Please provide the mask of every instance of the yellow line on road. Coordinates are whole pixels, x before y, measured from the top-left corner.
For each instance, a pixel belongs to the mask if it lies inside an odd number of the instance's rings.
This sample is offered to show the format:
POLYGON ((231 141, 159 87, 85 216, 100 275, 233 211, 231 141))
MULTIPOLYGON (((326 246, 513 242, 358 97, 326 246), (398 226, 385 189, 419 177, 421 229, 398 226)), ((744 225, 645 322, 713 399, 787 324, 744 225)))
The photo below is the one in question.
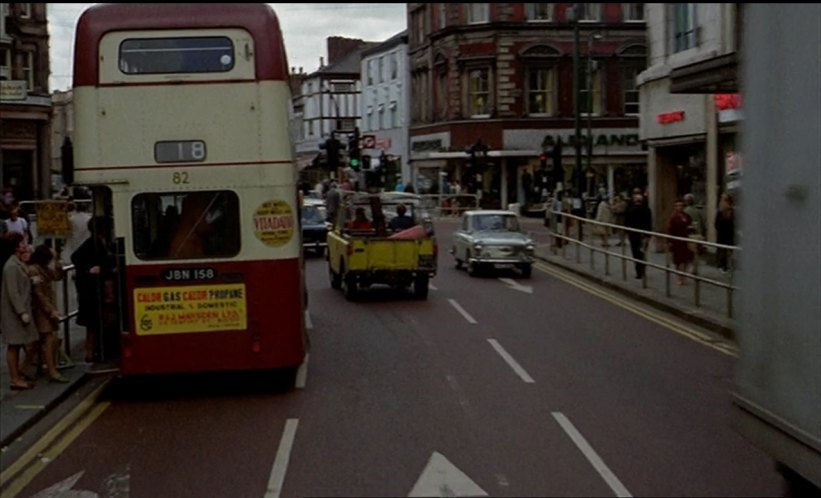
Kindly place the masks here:
POLYGON ((109 407, 110 402, 103 402, 93 407, 87 415, 82 419, 68 432, 61 438, 46 452, 41 455, 37 459, 3 491, 3 498, 14 498, 51 462, 55 459, 89 426, 109 407))
POLYGON ((109 381, 105 381, 93 391, 64 417, 61 419, 21 457, 0 474, 0 486, 4 485, 23 468, 28 465, 49 447, 53 441, 78 419, 85 414, 96 401, 109 381))
POLYGON ((671 330, 681 335, 729 356, 737 356, 734 346, 728 343, 714 340, 707 334, 676 322, 662 315, 638 306, 603 289, 582 280, 565 272, 547 266, 537 262, 536 267, 541 271, 557 278, 608 301, 631 312, 671 330))

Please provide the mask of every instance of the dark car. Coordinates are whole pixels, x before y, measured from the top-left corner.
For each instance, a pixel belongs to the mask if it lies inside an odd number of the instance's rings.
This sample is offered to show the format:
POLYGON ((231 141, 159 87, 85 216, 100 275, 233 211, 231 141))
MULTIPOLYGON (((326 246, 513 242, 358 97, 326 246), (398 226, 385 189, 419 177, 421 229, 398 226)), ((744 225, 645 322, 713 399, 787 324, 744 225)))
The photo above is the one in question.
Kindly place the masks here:
POLYGON ((320 256, 324 256, 327 248, 327 238, 328 228, 323 207, 319 204, 309 203, 302 207, 301 214, 303 249, 305 251, 311 251, 320 256))

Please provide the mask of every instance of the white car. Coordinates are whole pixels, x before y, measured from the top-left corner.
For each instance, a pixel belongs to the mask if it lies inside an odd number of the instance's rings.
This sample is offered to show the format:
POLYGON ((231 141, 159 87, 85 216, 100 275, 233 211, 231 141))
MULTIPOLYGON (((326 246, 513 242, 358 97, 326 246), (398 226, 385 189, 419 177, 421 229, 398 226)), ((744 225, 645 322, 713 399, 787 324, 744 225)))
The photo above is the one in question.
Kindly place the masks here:
POLYGON ((535 246, 534 242, 522 232, 518 217, 513 211, 503 210, 471 210, 463 213, 460 228, 453 234, 453 246, 451 251, 458 269, 466 264, 469 275, 474 276, 482 267, 493 268, 517 268, 525 278, 531 277, 535 246))

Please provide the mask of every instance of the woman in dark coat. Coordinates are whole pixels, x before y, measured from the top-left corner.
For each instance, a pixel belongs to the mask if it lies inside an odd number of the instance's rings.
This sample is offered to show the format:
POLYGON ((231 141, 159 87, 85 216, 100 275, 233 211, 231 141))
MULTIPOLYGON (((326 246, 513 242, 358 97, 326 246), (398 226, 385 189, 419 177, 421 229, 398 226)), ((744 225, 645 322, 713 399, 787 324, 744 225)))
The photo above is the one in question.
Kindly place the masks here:
MULTIPOLYGON (((672 236, 686 238, 689 236, 692 219, 684 210, 684 201, 678 198, 674 204, 674 211, 668 223, 668 228, 667 233, 672 236)), ((688 246, 688 242, 679 240, 668 240, 669 248, 672 254, 674 265, 678 271, 686 272, 688 265, 693 261, 693 253, 688 246)), ((677 275, 677 281, 679 285, 684 285, 686 279, 681 275, 677 275)))
POLYGON ((112 279, 116 262, 113 254, 109 248, 108 243, 111 227, 109 219, 105 217, 99 216, 91 219, 88 226, 91 236, 85 240, 71 256, 72 263, 75 267, 75 281, 78 299, 77 325, 86 326, 85 355, 86 362, 99 361, 99 342, 104 323, 104 286, 106 281, 112 279))
MULTIPOLYGON (((733 199, 730 195, 725 193, 721 198, 714 222, 717 234, 717 238, 716 243, 724 245, 735 246, 735 220, 733 199)), ((730 267, 730 251, 725 249, 717 249, 717 256, 719 269, 723 273, 728 271, 730 267)))

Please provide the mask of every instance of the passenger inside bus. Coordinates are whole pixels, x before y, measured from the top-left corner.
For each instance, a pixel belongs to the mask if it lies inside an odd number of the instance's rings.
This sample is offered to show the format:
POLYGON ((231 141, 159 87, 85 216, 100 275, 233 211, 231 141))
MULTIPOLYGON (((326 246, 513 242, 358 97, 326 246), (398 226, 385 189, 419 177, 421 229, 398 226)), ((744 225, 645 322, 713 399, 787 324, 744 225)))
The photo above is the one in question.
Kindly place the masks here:
POLYGON ((193 259, 207 256, 206 242, 212 234, 213 228, 207 215, 217 197, 212 194, 198 192, 187 194, 183 201, 178 225, 171 238, 168 255, 175 259, 193 259))

